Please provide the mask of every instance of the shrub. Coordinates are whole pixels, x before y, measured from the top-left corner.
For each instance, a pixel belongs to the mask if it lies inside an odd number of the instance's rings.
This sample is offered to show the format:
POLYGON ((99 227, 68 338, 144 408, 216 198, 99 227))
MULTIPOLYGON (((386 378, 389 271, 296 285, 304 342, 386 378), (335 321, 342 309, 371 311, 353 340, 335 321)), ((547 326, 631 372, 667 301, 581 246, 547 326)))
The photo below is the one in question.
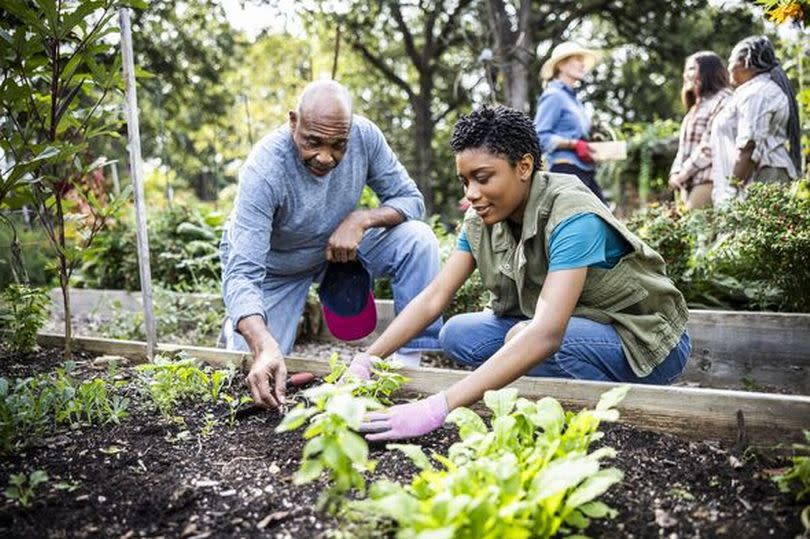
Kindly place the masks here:
POLYGON ((29 352, 35 348, 37 334, 47 321, 48 315, 49 296, 47 289, 39 288, 30 288, 24 285, 12 284, 5 289, 0 296, 0 320, 2 329, 8 332, 3 339, 11 351, 23 353, 29 352))
MULTIPOLYGON (((217 211, 208 210, 203 206, 196 208, 174 206, 149 215, 150 264, 153 282, 168 290, 188 292, 219 291, 220 273, 218 246, 226 217, 217 211)), ((81 285, 91 288, 105 288, 135 290, 140 290, 135 227, 131 217, 119 217, 115 224, 99 234, 93 247, 86 252, 81 270, 81 285)))
POLYGON ((649 207, 632 218, 627 226, 651 247, 660 253, 667 263, 668 274, 692 306, 761 310, 768 309, 805 312, 810 310, 810 188, 806 180, 787 185, 773 184, 754 184, 748 187, 746 199, 737 199, 721 208, 685 213, 669 204, 649 207))

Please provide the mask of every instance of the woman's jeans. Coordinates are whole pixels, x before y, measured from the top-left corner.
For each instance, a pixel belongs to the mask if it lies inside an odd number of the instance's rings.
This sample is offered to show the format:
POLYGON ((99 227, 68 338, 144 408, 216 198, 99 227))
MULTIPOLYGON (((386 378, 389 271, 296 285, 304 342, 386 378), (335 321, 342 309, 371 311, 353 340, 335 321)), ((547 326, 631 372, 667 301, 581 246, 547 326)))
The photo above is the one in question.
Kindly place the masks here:
MULTIPOLYGON (((690 339, 686 330, 668 357, 644 378, 635 375, 625 356, 618 333, 612 325, 598 323, 584 318, 572 317, 568 323, 560 349, 527 373, 531 376, 663 385, 673 383, 684 371, 691 351, 690 339)), ((517 323, 528 320, 524 317, 498 317, 491 311, 462 314, 453 317, 444 324, 439 337, 444 352, 456 361, 467 366, 478 367, 503 346, 506 334, 517 323)))

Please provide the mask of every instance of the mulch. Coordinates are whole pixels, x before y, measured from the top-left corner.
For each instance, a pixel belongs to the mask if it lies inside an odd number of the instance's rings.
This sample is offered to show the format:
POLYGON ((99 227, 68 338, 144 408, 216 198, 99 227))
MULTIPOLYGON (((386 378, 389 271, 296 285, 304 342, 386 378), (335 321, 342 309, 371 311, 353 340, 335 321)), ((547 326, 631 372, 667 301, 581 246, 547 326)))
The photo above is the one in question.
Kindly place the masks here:
MULTIPOLYGON (((10 474, 43 469, 51 480, 39 489, 31 508, 24 509, 5 499, 0 500, 0 537, 176 537, 187 538, 224 537, 319 537, 343 525, 315 508, 325 483, 295 485, 292 481, 304 443, 299 432, 275 434, 280 415, 268 411, 240 419, 231 430, 225 420, 204 435, 205 413, 222 413, 215 407, 189 403, 182 412, 186 425, 166 422, 155 412, 138 405, 134 390, 127 389, 133 402, 130 416, 120 424, 61 431, 16 455, 0 457, 0 488, 8 483, 10 474)), ((711 442, 698 443, 620 425, 603 425, 606 435, 602 442, 619 450, 612 464, 623 470, 626 478, 601 498, 620 512, 615 520, 594 521, 586 533, 594 537, 674 537, 793 538, 803 531, 798 517, 802 506, 778 491, 770 476, 787 461, 775 456, 742 452, 711 442)), ((25 356, 14 356, 0 351, 0 375, 9 378, 50 371, 62 361, 58 352, 48 350, 25 356)), ((408 481, 416 471, 404 454, 373 445, 371 455, 379 464, 372 476, 408 481)), ((416 441, 430 450, 443 451, 457 439, 454 427, 445 427, 416 441)), ((90 356, 76 357, 78 377, 95 376, 104 371, 92 370, 90 356)), ((127 379, 128 368, 118 375, 127 379)))

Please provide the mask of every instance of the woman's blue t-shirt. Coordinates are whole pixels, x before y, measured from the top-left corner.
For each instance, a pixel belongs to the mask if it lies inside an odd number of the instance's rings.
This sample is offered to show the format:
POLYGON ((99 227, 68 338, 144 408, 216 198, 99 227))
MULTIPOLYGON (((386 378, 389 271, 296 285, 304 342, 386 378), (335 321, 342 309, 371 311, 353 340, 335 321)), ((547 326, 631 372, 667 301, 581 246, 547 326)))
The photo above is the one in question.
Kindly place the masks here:
MULTIPOLYGON (((548 272, 592 266, 607 269, 614 267, 623 256, 633 249, 618 232, 600 217, 593 213, 578 213, 564 220, 556 226, 550 238, 548 272)), ((457 239, 457 250, 472 252, 464 230, 457 239)))

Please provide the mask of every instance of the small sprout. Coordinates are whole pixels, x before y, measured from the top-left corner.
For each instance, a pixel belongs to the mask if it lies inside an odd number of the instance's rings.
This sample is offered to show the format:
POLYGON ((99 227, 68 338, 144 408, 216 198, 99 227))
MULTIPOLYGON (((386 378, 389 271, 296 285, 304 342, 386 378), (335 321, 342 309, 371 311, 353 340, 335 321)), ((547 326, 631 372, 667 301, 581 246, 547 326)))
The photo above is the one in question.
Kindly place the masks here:
POLYGON ((22 507, 29 508, 34 498, 35 491, 38 485, 45 483, 50 479, 44 470, 36 470, 27 476, 23 473, 19 474, 13 474, 10 476, 9 483, 4 492, 5 496, 10 500, 15 502, 22 507))

